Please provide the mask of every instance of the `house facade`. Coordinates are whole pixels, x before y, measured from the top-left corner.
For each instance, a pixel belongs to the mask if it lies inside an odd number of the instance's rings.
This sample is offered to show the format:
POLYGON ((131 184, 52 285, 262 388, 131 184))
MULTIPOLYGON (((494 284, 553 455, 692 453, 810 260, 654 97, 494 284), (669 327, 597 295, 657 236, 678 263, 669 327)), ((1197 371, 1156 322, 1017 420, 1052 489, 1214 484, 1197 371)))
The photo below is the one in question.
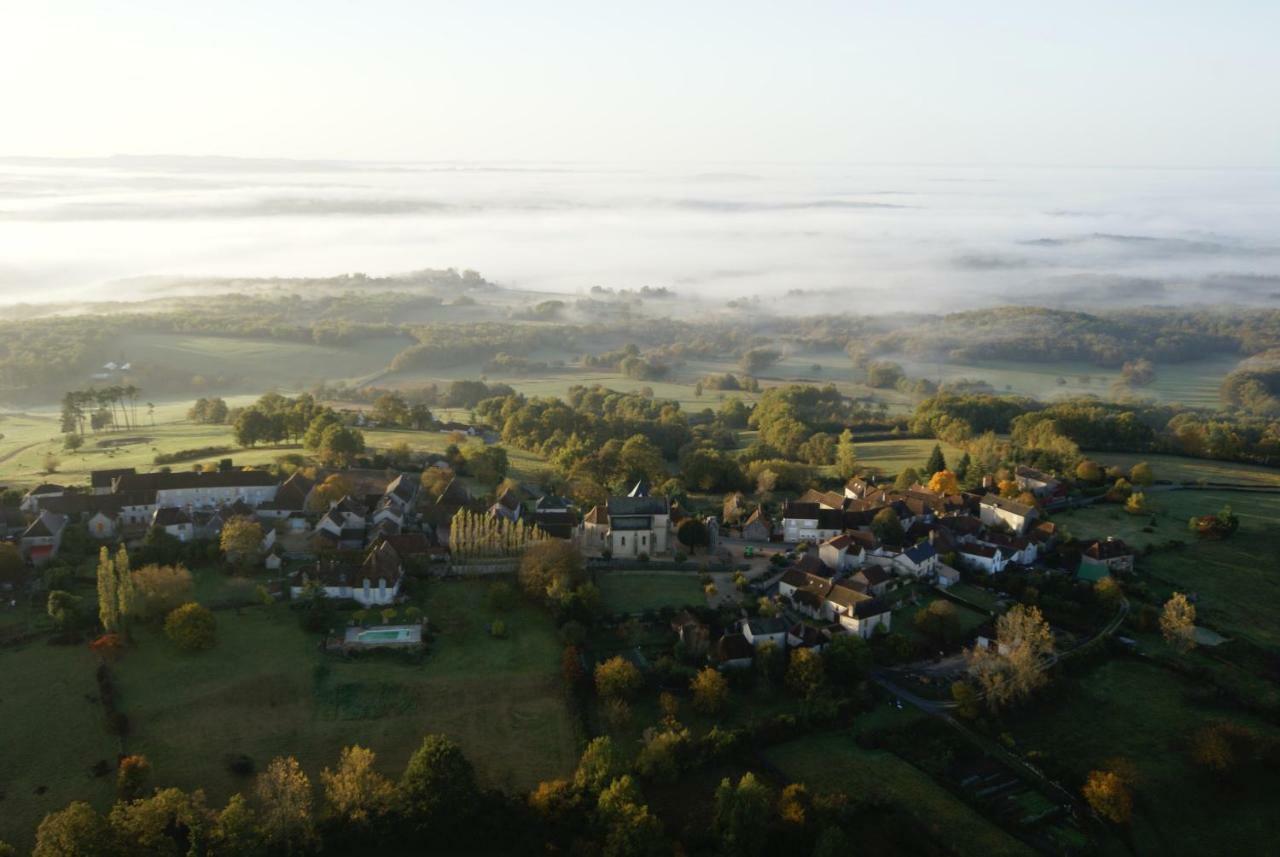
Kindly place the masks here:
POLYGON ((584 519, 582 529, 584 549, 599 552, 609 552, 614 558, 633 558, 643 554, 647 555, 664 554, 669 550, 671 535, 671 509, 666 497, 650 497, 645 483, 638 483, 626 497, 610 497, 605 507, 595 506, 584 519))

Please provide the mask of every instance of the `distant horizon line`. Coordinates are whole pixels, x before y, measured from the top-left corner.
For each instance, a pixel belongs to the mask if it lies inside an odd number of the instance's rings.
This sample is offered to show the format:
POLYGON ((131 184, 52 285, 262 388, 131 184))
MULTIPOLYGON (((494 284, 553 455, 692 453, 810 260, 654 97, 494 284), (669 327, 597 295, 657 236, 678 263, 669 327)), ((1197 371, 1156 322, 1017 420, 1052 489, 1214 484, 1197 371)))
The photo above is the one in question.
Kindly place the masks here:
POLYGON ((150 162, 268 164, 340 167, 377 166, 390 168, 441 165, 496 166, 500 165, 585 166, 623 167, 629 164, 648 166, 696 165, 745 166, 814 166, 921 167, 1089 170, 1278 172, 1280 165, 1160 164, 964 161, 868 160, 775 160, 631 159, 616 161, 601 159, 531 158, 425 158, 421 159, 300 156, 152 153, 117 152, 106 155, 52 155, 0 154, 0 163, 26 165, 140 163, 150 162))

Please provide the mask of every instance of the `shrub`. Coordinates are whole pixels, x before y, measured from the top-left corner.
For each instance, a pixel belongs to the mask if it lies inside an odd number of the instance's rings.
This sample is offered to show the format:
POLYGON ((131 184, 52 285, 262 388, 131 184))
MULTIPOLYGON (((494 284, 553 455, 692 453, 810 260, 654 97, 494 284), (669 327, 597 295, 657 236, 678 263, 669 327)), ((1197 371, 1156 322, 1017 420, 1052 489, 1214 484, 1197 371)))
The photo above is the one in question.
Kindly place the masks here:
POLYGON ((165 635, 182 650, 193 651, 210 648, 216 643, 216 619, 210 610, 194 602, 190 602, 175 609, 166 617, 164 625, 165 635))
POLYGON ((620 656, 616 656, 597 665, 594 674, 597 691, 601 697, 626 700, 634 697, 643 684, 643 677, 633 664, 620 656))

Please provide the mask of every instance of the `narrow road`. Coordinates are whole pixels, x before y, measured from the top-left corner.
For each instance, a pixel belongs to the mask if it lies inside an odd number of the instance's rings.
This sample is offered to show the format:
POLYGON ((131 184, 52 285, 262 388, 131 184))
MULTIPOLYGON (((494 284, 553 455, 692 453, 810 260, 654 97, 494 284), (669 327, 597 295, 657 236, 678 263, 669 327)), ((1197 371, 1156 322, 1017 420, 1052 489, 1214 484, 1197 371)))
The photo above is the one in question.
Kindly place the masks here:
POLYGON ((0 463, 6 462, 20 454, 34 447, 38 446, 46 441, 39 441, 19 447, 0 455, 0 463))
MULTIPOLYGON (((952 711, 959 706, 954 700, 933 700, 924 698, 892 682, 893 670, 873 669, 871 677, 874 682, 895 697, 930 715, 941 719, 989 756, 999 760, 1008 767, 1024 773, 1052 794, 1074 808, 1081 817, 1094 817, 1092 811, 1083 800, 1048 778, 1037 768, 988 737, 976 732, 953 716, 952 711)), ((1130 607, 1127 599, 1122 599, 1116 613, 1102 629, 1084 642, 1061 655, 1055 654, 1041 663, 1040 670, 1045 670, 1098 640, 1113 635, 1128 614, 1130 607)))

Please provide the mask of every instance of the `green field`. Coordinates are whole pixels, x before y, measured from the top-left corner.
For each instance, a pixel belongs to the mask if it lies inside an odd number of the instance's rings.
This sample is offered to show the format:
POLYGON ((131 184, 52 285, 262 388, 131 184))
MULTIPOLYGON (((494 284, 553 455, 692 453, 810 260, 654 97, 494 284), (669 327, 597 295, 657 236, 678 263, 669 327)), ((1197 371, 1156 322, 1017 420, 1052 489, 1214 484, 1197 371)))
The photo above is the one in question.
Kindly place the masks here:
POLYGON ((703 606, 706 598, 696 572, 656 572, 652 573, 605 571, 597 575, 596 582, 600 589, 605 611, 620 613, 635 613, 667 607, 703 606))
MULTIPOLYGON (((861 749, 847 733, 813 735, 764 750, 764 757, 793 781, 807 783, 811 789, 821 792, 844 792, 856 796, 881 796, 905 808, 938 841, 944 843, 956 854, 995 857, 999 855, 1031 855, 1032 850, 983 817, 911 764, 888 752, 861 749)), ((904 717, 917 715, 899 712, 904 717)))
MULTIPOLYGON (((396 776, 426 732, 444 732, 459 742, 488 786, 528 789, 541 779, 564 775, 576 762, 578 743, 558 681, 559 646, 549 617, 523 602, 502 616, 510 632, 507 640, 491 639, 485 628, 496 615, 487 605, 484 585, 476 583, 432 583, 418 600, 437 635, 431 654, 418 666, 380 658, 351 663, 323 656, 285 604, 218 612, 218 645, 207 653, 179 654, 157 631, 143 628, 117 667, 120 705, 133 723, 127 751, 145 754, 152 763, 154 785, 205 789, 214 803, 250 785, 226 769, 226 754, 247 753, 260 769, 275 755, 295 755, 314 779, 323 767, 334 763, 342 746, 358 743, 377 751, 381 769, 396 776)), ((42 642, 0 652, 0 716, 5 724, 5 762, 0 780, 5 796, 0 817, 0 838, 25 844, 43 814, 82 797, 104 807, 113 796, 111 779, 92 779, 87 769, 100 759, 113 760, 119 748, 103 729, 100 707, 85 698, 95 693, 95 661, 84 647, 52 648, 42 642)))
POLYGON ((1152 578, 1153 588, 1162 595, 1175 589, 1199 595, 1197 609, 1200 617, 1228 636, 1240 635, 1273 649, 1280 647, 1280 575, 1274 558, 1275 526, 1280 517, 1280 495, 1219 491, 1182 490, 1150 493, 1150 502, 1155 508, 1153 515, 1131 516, 1111 503, 1056 515, 1053 519, 1079 538, 1117 535, 1137 547, 1177 540, 1188 543, 1180 549, 1162 549, 1139 561, 1139 571, 1152 578), (1187 520, 1193 515, 1215 512, 1229 503, 1240 521, 1240 529, 1226 541, 1201 541, 1187 530, 1187 520), (1148 525, 1154 532, 1141 532, 1148 525))
POLYGON ((1245 485, 1280 487, 1280 469, 1240 463, 1216 461, 1168 455, 1146 455, 1111 453, 1087 453, 1089 457, 1109 467, 1115 466, 1127 470, 1140 461, 1146 461, 1151 465, 1155 479, 1179 482, 1196 482, 1201 481, 1245 485))
POLYGON ((117 359, 131 362, 138 366, 152 365, 206 379, 210 383, 223 379, 216 389, 224 393, 229 391, 259 393, 269 389, 302 390, 324 381, 359 381, 386 368, 394 356, 412 343, 407 337, 395 336, 362 340, 349 347, 321 345, 284 340, 158 333, 137 333, 118 343, 120 355, 117 359))
MULTIPOLYGON (((895 358, 910 377, 923 377, 935 381, 951 381, 962 379, 987 381, 998 393, 1011 393, 1048 400, 1090 394, 1108 399, 1112 383, 1120 379, 1120 371, 1103 369, 1086 363, 1032 363, 1009 361, 962 363, 942 363, 895 358)), ((1202 360, 1180 363, 1156 364, 1156 382, 1135 392, 1140 396, 1154 398, 1162 402, 1176 402, 1190 406, 1215 408, 1221 405, 1217 392, 1222 379, 1237 366, 1238 359, 1231 356, 1215 356, 1202 360)))
MULTIPOLYGON (((46 481, 68 484, 86 483, 90 470, 130 467, 145 471, 155 469, 153 462, 156 454, 188 449, 236 446, 230 426, 200 425, 187 422, 184 417, 191 401, 157 405, 153 424, 143 405, 139 405, 139 424, 135 429, 90 434, 82 448, 74 452, 63 449, 57 413, 43 411, 0 414, 0 484, 27 486, 46 481), (49 475, 45 470, 45 456, 51 452, 58 458, 57 471, 49 475)), ((238 466, 273 462, 284 450, 269 448, 258 448, 182 462, 174 466, 179 469, 189 468, 196 463, 208 464, 230 455, 238 466)), ((248 404, 257 397, 233 397, 227 402, 232 407, 248 404)))
MULTIPOLYGON (((1078 787, 1090 770, 1104 766, 1115 757, 1130 760, 1138 769, 1132 832, 1135 854, 1269 854, 1280 836, 1280 815, 1265 809, 1280 788, 1280 775, 1254 770, 1242 773, 1242 780, 1233 785, 1192 765, 1186 754, 1186 739, 1201 725, 1216 720, 1235 719, 1234 715, 1198 707, 1186 697, 1192 686, 1172 672, 1134 661, 1122 660, 1105 663, 1074 684, 1053 703, 1008 718, 1006 725, 1018 742, 1020 752, 1037 751, 1071 771, 1077 781, 1067 787, 1078 787)), ((1275 734, 1275 727, 1251 722, 1247 724, 1264 733, 1275 734)))
MULTIPOLYGON (((908 467, 923 469, 934 446, 938 441, 932 439, 907 438, 899 440, 889 440, 855 443, 859 466, 873 469, 882 475, 893 475, 908 467)), ((954 466, 965 453, 958 448, 942 442, 943 453, 949 466, 954 466)))

